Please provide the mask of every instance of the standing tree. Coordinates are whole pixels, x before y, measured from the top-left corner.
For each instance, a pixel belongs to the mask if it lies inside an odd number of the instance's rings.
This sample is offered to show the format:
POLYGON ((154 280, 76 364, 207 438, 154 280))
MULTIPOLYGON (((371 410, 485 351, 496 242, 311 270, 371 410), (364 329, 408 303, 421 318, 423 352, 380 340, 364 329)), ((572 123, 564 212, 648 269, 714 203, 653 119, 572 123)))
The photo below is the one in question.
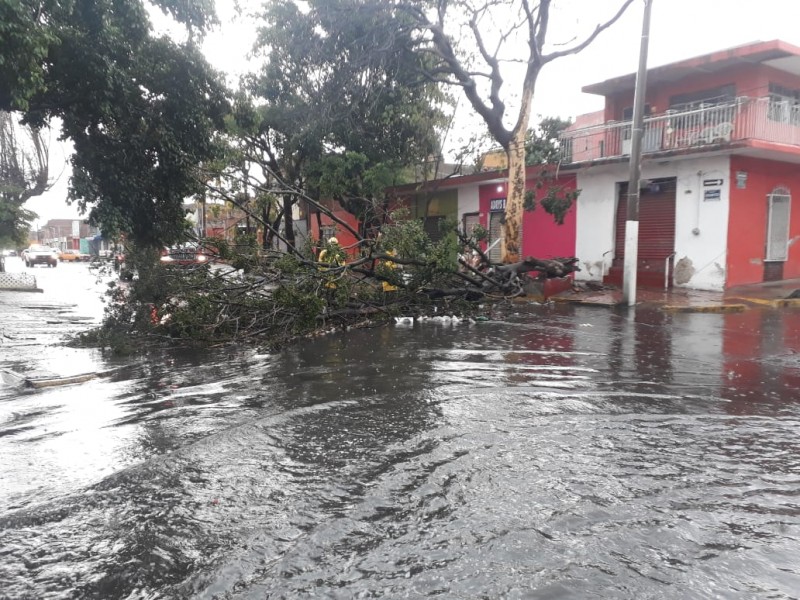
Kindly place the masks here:
POLYGON ((550 48, 547 38, 554 0, 392 0, 396 9, 411 19, 422 32, 421 50, 436 66, 426 72, 431 79, 459 87, 486 125, 491 136, 506 151, 509 178, 503 237, 502 260, 507 263, 520 259, 521 224, 525 193, 525 155, 526 139, 536 82, 543 67, 556 59, 581 52, 600 34, 620 18, 634 0, 618 0, 618 8, 607 20, 601 23, 584 39, 569 45, 550 48), (507 65, 522 62, 523 72, 518 90, 518 111, 508 115, 509 92, 503 95, 507 65))
POLYGON ((238 143, 246 159, 261 167, 260 178, 282 202, 285 242, 295 245, 291 219, 292 208, 302 196, 336 199, 363 222, 370 219, 385 187, 396 182, 403 168, 438 151, 437 129, 443 122, 440 106, 444 99, 437 85, 418 77, 426 59, 414 51, 411 26, 398 31, 396 16, 381 3, 366 4, 360 0, 310 0, 301 4, 290 0, 272 2, 265 10, 258 48, 266 56, 263 68, 248 79, 246 89, 235 109, 238 143))
POLYGON ((525 165, 541 165, 552 164, 560 162, 561 156, 560 135, 573 123, 569 119, 565 120, 558 117, 546 117, 541 119, 538 125, 529 129, 525 139, 525 165))
POLYGON ((18 247, 24 245, 27 240, 31 221, 36 215, 23 207, 26 201, 45 192, 51 184, 48 178, 49 160, 48 146, 39 129, 17 124, 12 113, 0 111, 0 248, 10 244, 18 247))
POLYGON ((194 168, 215 155, 214 137, 226 108, 223 87, 195 44, 196 36, 214 20, 211 0, 74 0, 0 0, 0 109, 22 111, 26 121, 37 128, 56 116, 62 122, 62 137, 72 139, 75 149, 69 195, 84 210, 89 210, 89 219, 109 234, 125 232, 130 238, 151 246, 172 242, 185 231, 183 200, 200 189, 194 168), (187 42, 179 43, 153 34, 146 7, 158 8, 186 26, 187 42))

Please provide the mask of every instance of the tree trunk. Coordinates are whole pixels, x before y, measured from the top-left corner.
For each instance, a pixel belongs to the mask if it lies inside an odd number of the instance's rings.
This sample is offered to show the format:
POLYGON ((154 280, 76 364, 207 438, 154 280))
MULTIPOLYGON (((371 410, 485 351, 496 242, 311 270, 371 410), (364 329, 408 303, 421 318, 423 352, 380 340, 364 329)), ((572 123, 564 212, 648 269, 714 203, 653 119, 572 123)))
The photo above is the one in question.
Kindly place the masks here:
POLYGON ((201 200, 201 229, 200 235, 203 239, 208 236, 207 221, 207 209, 206 194, 204 191, 201 200))
POLYGON ((525 150, 525 129, 519 129, 515 134, 507 150, 508 170, 508 184, 501 247, 502 262, 507 264, 519 261, 522 254, 521 244, 522 236, 523 207, 526 181, 525 150))
POLYGON ((321 213, 318 209, 315 213, 316 217, 317 227, 319 234, 319 240, 318 240, 320 243, 324 241, 323 238, 323 226, 321 217, 321 213))
MULTIPOLYGON (((262 246, 262 250, 268 250, 270 246, 271 236, 268 232, 267 227, 263 227, 262 246)), ((264 224, 270 224, 270 204, 265 203, 262 207, 262 220, 264 224)))
POLYGON ((284 206, 283 210, 284 212, 285 238, 287 242, 292 248, 296 248, 295 236, 294 234, 292 216, 292 208, 293 200, 291 195, 286 195, 283 200, 284 202, 284 206))

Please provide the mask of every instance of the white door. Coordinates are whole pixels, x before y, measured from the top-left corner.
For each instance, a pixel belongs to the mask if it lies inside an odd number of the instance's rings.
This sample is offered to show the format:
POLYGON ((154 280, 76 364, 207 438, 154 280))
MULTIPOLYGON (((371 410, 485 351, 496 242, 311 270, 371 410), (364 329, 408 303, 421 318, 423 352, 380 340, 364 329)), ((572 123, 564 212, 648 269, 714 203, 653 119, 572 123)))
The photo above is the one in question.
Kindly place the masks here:
POLYGON ((788 257, 789 229, 791 198, 789 191, 782 188, 776 188, 768 197, 768 223, 765 261, 786 261, 788 257))

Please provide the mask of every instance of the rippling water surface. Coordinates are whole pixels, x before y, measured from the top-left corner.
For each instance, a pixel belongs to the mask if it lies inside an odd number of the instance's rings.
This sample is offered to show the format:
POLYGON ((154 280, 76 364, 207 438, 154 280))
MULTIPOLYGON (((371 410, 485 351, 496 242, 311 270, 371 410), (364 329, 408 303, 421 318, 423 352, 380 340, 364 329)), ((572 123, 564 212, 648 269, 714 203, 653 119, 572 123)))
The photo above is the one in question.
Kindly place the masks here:
POLYGON ((336 334, 298 344, 275 356, 225 348, 202 353, 160 353, 125 365, 111 377, 65 388, 0 396, 0 597, 17 598, 690 598, 791 598, 800 590, 800 414, 796 395, 800 377, 800 313, 751 311, 728 315, 674 315, 642 310, 631 316, 591 308, 521 307, 485 323, 450 325, 427 323, 336 334))

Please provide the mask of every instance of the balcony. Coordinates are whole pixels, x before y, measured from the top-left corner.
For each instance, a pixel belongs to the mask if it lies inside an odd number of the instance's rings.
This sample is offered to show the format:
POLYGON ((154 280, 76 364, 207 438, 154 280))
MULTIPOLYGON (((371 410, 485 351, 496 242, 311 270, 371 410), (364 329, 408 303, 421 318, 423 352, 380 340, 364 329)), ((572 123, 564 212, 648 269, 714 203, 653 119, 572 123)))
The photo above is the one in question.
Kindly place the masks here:
MULTIPOLYGON (((644 155, 698 149, 711 146, 718 147, 735 142, 757 140, 762 142, 795 146, 800 153, 800 107, 788 101, 777 102, 769 98, 752 98, 740 97, 728 103, 681 111, 668 111, 663 114, 645 118, 642 145, 642 151, 644 155)), ((560 138, 562 163, 571 163, 620 158, 629 155, 631 150, 631 121, 624 121, 565 131, 560 138)))

